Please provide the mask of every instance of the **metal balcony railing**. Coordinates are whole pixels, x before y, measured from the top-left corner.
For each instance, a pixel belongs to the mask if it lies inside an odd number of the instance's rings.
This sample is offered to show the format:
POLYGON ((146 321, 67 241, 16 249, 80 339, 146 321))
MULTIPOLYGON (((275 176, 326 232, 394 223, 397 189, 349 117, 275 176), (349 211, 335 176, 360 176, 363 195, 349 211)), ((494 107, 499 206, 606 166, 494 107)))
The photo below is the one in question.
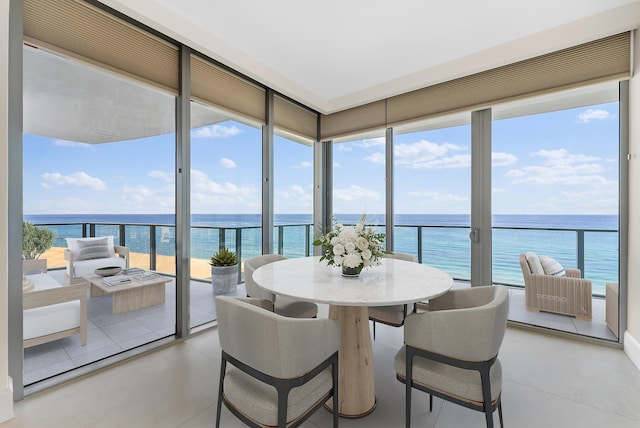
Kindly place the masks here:
MULTIPOLYGON (((618 230, 495 226, 493 230, 493 282, 509 285, 524 286, 518 260, 518 254, 528 251, 545 254, 555 258, 565 267, 577 267, 594 282, 593 295, 603 295, 606 282, 618 282, 618 230)), ((469 226, 417 225, 394 225, 395 251, 414 254, 420 262, 445 270, 458 280, 470 280, 470 242, 468 236, 470 230, 469 226)), ((55 247, 66 247, 65 238, 113 235, 119 244, 128 246, 131 252, 144 255, 148 268, 156 271, 158 267, 158 257, 175 257, 175 226, 170 224, 148 224, 88 223, 38 224, 56 230, 55 247)), ((261 226, 225 227, 202 226, 191 226, 191 258, 208 261, 211 255, 224 246, 236 252, 241 261, 261 254, 261 226)), ((313 224, 283 224, 274 226, 274 252, 289 257, 303 257, 313 254, 313 224)), ((192 269, 192 277, 205 280, 209 276, 195 275, 192 269)), ((384 225, 374 225, 380 232, 384 231, 384 225)), ((239 281, 243 278, 240 271, 239 281)))

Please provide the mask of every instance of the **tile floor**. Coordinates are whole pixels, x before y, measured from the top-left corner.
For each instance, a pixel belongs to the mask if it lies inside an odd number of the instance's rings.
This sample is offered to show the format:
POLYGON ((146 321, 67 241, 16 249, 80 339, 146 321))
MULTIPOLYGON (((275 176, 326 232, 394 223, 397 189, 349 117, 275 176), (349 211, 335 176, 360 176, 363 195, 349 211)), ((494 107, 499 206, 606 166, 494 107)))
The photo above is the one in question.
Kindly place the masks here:
MULTIPOLYGON (((212 328, 190 338, 117 365, 108 367, 63 385, 33 394, 14 406, 15 418, 0 425, 1 428, 42 427, 170 427, 193 428, 214 426, 220 352, 216 328, 212 328)), ((640 427, 640 371, 620 349, 577 341, 511 327, 507 331, 500 355, 503 367, 503 406, 505 426, 510 428, 599 427, 640 427)), ((402 341, 402 329, 379 325, 373 347, 376 376, 377 407, 369 416, 359 419, 340 419, 340 427, 392 428, 404 426, 404 386, 395 379, 392 360, 402 341)), ((483 414, 434 399, 434 412, 428 413, 427 395, 414 392, 412 426, 428 428, 459 428, 484 426, 483 414)), ((305 427, 331 427, 331 415, 322 408, 305 423, 305 427)), ((221 426, 231 428, 244 426, 224 407, 221 426)), ((325 314, 326 308, 321 307, 321 314, 325 314)))
MULTIPOLYGON (((24 384, 29 385, 137 347, 161 338, 174 335, 175 329, 175 282, 166 284, 166 303, 118 315, 111 315, 111 296, 104 296, 88 299, 88 338, 87 345, 81 347, 78 335, 26 349, 24 363, 24 384)), ((583 321, 561 315, 529 312, 525 309, 523 289, 510 289, 510 320, 530 324, 543 326, 548 328, 617 341, 604 322, 604 299, 593 298, 593 321, 583 321)), ((210 283, 191 281, 191 326, 197 326, 215 319, 215 308, 213 304, 213 295, 210 283)), ((53 271, 49 273, 59 281, 63 281, 64 271, 53 271)), ((244 292, 243 284, 239 284, 237 294, 241 296, 244 292)), ((466 287, 469 283, 456 283, 455 287, 466 287)))
MULTIPOLYGON (((24 384, 28 385, 120 353, 174 334, 175 330, 175 280, 166 284, 165 305, 157 305, 118 315, 112 315, 112 297, 108 295, 88 299, 88 316, 87 345, 81 346, 78 335, 65 338, 26 349, 24 353, 24 384)), ((216 319, 211 286, 209 282, 191 281, 191 326, 198 326, 216 319)), ((64 270, 50 270, 49 274, 62 284, 64 277, 64 270)), ((237 292, 243 294, 245 289, 240 285, 237 292)))

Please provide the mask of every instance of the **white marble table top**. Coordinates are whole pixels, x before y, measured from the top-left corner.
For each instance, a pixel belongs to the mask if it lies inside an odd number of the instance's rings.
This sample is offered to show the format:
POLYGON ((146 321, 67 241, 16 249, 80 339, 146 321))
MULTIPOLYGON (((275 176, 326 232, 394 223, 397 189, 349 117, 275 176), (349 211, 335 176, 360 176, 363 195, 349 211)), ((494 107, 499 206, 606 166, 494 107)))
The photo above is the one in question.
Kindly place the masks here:
POLYGON ((453 279, 446 273, 438 269, 418 263, 388 258, 384 258, 381 265, 364 269, 358 278, 342 277, 341 268, 327 266, 326 261, 320 262, 318 257, 306 257, 302 258, 293 258, 270 263, 259 268, 253 273, 253 279, 260 286, 274 293, 306 301, 346 306, 381 306, 411 303, 436 297, 448 291, 453 286, 453 279))

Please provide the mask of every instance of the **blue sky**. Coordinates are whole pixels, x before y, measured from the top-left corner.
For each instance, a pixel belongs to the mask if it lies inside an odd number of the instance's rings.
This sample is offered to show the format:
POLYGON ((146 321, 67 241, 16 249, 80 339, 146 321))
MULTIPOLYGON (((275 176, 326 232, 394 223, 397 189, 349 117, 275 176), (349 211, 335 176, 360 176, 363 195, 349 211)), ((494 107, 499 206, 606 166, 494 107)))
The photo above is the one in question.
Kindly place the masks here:
MULTIPOLYGON (((493 145, 492 204, 495 214, 616 214, 618 177, 618 122, 617 103, 495 121, 492 130, 493 145)), ((95 145, 24 135, 24 214, 174 213, 174 135, 95 145)), ((470 126, 449 128, 395 136, 395 213, 465 214, 470 212, 470 126)), ((192 191, 192 213, 259 213, 261 201, 261 138, 259 129, 230 121, 192 130, 192 191)), ((336 213, 379 213, 384 211, 384 137, 335 144, 334 152, 334 209, 336 213)), ((275 143, 275 213, 312 213, 313 149, 276 136, 275 143)))

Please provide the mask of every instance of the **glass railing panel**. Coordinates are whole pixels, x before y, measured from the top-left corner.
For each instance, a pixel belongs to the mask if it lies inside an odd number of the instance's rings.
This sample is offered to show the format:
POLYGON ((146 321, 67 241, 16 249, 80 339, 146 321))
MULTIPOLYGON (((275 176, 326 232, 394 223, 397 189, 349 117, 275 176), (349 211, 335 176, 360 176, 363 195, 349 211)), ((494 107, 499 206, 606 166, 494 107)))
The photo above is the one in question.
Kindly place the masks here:
POLYGON ((413 255, 414 257, 418 258, 418 235, 420 230, 418 226, 394 226, 394 246, 393 253, 401 253, 413 255))
POLYGON ((618 283, 619 273, 619 256, 618 251, 619 245, 617 232, 593 232, 585 231, 584 236, 585 243, 584 260, 584 269, 583 276, 592 280, 592 294, 604 297, 605 293, 606 283, 618 283))
POLYGON ((469 228, 465 227, 422 227, 421 235, 422 243, 422 253, 421 262, 445 271, 455 279, 469 280, 471 275, 470 272, 470 251, 469 228))
POLYGON ((155 258, 155 270, 159 272, 174 275, 176 274, 176 265, 175 250, 176 246, 175 237, 175 226, 169 225, 162 225, 160 226, 156 226, 155 235, 155 254, 151 254, 152 266, 155 258))
POLYGON ((150 269, 151 257, 150 231, 153 226, 141 225, 126 225, 124 234, 125 238, 125 244, 129 251, 130 265, 144 269, 150 269))
POLYGON ((310 249, 313 238, 309 231, 311 226, 307 225, 279 225, 274 227, 274 245, 273 252, 289 258, 296 258, 308 256, 313 252, 310 249))

